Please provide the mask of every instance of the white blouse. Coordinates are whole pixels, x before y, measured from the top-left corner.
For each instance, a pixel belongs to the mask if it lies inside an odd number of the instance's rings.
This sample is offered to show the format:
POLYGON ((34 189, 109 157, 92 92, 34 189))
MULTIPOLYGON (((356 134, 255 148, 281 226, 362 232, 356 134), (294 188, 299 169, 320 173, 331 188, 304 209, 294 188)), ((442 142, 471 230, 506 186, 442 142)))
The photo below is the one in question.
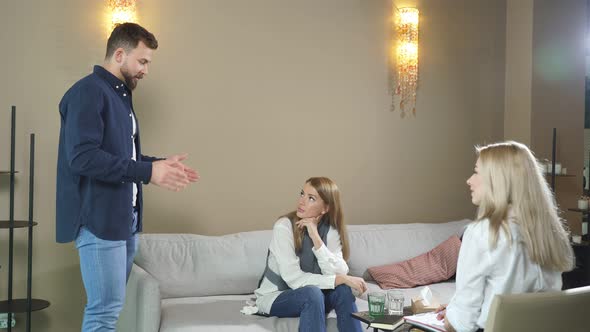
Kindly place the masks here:
MULTIPOLYGON (((282 277, 282 278, 291 289, 297 289, 309 285, 313 285, 323 289, 334 289, 335 277, 336 274, 347 274, 349 270, 348 266, 342 255, 342 248, 339 233, 335 228, 330 227, 326 237, 327 244, 322 245, 318 250, 312 248, 321 270, 322 274, 315 274, 302 271, 300 267, 299 257, 296 255, 291 221, 287 218, 283 217, 276 222, 273 228, 273 233, 269 248, 270 252, 268 262, 269 268, 282 277)), ((273 302, 281 293, 273 283, 264 278, 259 288, 255 290, 256 300, 256 305, 259 311, 269 315, 273 302)))
POLYGON ((509 222, 512 239, 508 239, 504 231, 500 230, 496 248, 491 249, 489 242, 489 220, 485 219, 468 225, 464 234, 458 260, 456 279, 456 291, 446 310, 446 317, 450 324, 459 332, 475 331, 479 328, 484 328, 486 323, 491 302, 496 294, 508 294, 560 290, 562 285, 561 272, 544 269, 530 260, 520 234, 518 225, 514 222, 509 222))

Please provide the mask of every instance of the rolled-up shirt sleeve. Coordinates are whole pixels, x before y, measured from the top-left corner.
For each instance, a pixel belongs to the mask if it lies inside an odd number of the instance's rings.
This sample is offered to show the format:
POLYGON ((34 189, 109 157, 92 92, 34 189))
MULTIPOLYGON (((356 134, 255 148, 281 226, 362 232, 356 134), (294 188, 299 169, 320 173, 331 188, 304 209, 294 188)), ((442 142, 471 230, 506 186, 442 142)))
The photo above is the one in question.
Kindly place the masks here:
POLYGON ((492 260, 488 246, 488 242, 472 234, 478 230, 470 229, 464 235, 459 255, 458 262, 455 294, 448 305, 446 311, 446 318, 450 324, 454 327, 457 332, 468 332, 475 331, 479 328, 477 321, 480 315, 483 301, 486 279, 490 274, 492 266, 492 260))
POLYGON ((343 257, 342 250, 342 246, 340 236, 337 230, 331 227, 327 235, 327 244, 322 245, 319 249, 311 248, 317 258, 318 264, 323 274, 325 275, 348 274, 349 268, 343 257))

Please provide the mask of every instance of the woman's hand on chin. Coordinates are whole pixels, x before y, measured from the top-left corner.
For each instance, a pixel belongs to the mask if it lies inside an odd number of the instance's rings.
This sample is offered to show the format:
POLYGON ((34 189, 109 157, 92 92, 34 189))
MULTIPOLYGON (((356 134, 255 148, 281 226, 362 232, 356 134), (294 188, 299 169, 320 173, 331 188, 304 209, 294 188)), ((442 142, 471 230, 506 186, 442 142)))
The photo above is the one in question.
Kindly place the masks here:
POLYGON ((296 226, 300 228, 301 229, 305 227, 307 228, 308 232, 310 235, 316 233, 317 233, 317 226, 319 223, 321 219, 321 215, 316 217, 303 218, 299 220, 296 222, 296 226))

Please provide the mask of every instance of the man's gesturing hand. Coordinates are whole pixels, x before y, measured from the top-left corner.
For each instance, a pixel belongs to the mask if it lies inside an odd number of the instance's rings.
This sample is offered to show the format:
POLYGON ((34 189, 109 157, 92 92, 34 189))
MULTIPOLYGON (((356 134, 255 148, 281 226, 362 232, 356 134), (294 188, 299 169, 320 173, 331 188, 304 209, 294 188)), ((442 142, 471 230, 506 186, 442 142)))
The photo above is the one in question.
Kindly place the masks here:
POLYGON ((166 160, 170 161, 177 162, 181 165, 183 170, 188 178, 190 182, 196 182, 200 177, 197 171, 189 167, 183 163, 180 162, 184 161, 188 156, 187 152, 183 154, 179 154, 168 157, 166 160))
POLYGON ((151 182, 156 185, 172 191, 179 191, 183 189, 188 185, 190 181, 189 177, 185 171, 184 166, 178 161, 167 160, 159 160, 152 163, 152 171, 151 182))

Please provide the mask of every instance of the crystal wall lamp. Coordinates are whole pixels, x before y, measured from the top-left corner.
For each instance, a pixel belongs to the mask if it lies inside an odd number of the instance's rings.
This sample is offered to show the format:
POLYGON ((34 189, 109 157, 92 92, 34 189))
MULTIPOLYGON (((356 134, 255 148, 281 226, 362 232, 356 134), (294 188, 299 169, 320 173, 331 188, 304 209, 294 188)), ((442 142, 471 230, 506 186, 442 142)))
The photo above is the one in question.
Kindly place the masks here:
POLYGON ((418 53, 419 11, 415 8, 400 8, 398 12, 394 5, 394 11, 397 11, 394 20, 395 24, 394 28, 397 41, 392 48, 392 70, 394 70, 392 84, 393 95, 392 102, 392 111, 395 107, 398 101, 402 118, 409 112, 414 116, 416 112, 416 98, 418 83, 418 53))
POLYGON ((107 25, 109 30, 109 35, 116 25, 121 23, 130 22, 137 23, 137 17, 136 4, 137 0, 107 0, 108 6, 108 19, 109 21, 107 25))

